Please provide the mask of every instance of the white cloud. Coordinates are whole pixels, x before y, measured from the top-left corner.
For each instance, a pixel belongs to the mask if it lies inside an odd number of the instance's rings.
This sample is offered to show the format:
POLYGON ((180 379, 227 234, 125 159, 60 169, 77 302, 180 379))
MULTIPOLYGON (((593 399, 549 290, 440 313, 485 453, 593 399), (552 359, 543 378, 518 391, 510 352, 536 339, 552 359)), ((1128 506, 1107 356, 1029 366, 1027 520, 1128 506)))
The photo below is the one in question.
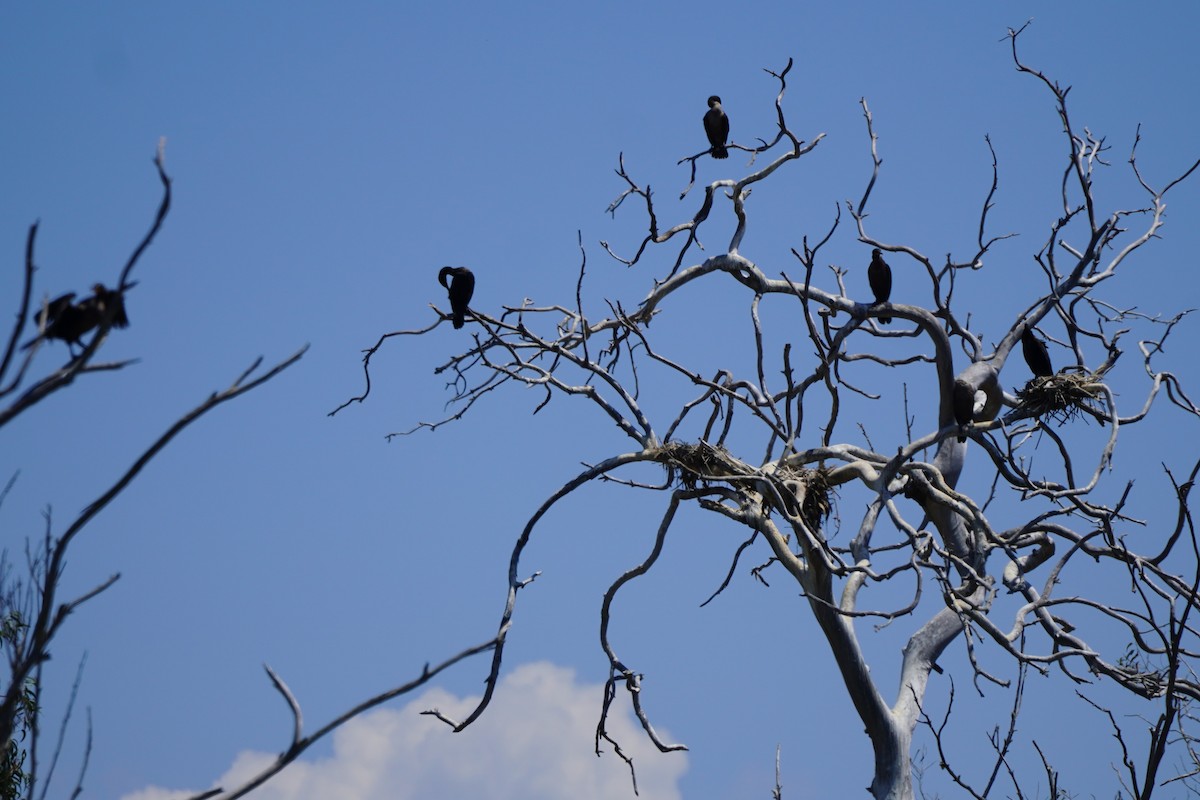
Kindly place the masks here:
MULTIPOLYGON (((453 798, 545 800, 569 797, 573 800, 634 797, 628 767, 608 746, 600 759, 594 755, 594 735, 603 686, 577 684, 573 670, 542 662, 523 665, 503 678, 486 713, 463 733, 454 734, 444 723, 418 712, 436 707, 451 718, 465 718, 479 697, 458 698, 440 689, 431 689, 401 709, 377 709, 346 724, 333 735, 333 756, 325 759, 297 761, 251 795, 256 800, 430 800, 453 798)), ((615 702, 607 727, 636 765, 641 800, 677 800, 681 795, 676 785, 687 767, 686 753, 659 754, 632 717, 627 702, 615 702)), ((274 755, 243 751, 216 784, 230 789, 272 762, 274 755)), ((182 800, 192 793, 150 787, 126 796, 122 800, 182 800)))

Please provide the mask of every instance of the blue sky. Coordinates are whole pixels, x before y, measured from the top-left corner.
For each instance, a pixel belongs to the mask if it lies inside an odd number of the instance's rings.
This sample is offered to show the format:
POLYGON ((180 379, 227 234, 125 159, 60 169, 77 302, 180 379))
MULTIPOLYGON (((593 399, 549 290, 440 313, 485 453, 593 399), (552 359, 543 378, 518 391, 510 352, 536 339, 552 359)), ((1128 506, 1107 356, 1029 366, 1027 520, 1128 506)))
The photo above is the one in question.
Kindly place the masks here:
MULTIPOLYGON (((539 397, 512 389, 492 396, 457 425, 385 443, 384 435, 439 416, 450 394, 434 371, 466 338, 445 326, 422 340, 393 341, 375 357, 371 399, 330 419, 326 412, 361 389, 360 351, 386 331, 427 325, 445 295, 434 279, 441 264, 469 264, 477 274, 476 307, 573 301, 582 234, 594 315, 606 296, 633 306, 670 267, 674 245, 630 271, 605 256, 599 241, 631 254, 646 230, 638 207, 603 213, 624 186, 613 173, 620 152, 634 178, 655 188, 661 222, 690 219, 699 193, 675 201, 689 175, 674 162, 705 147, 700 121, 709 93, 723 96, 736 142, 771 136, 776 85, 763 71, 796 59, 784 105, 801 137, 827 136, 813 154, 755 191, 745 254, 775 273, 796 268, 787 248, 825 232, 837 202, 860 197, 870 166, 859 98, 869 100, 885 163, 872 203, 872 232, 936 255, 969 251, 990 177, 989 134, 1001 165, 993 231, 1021 233, 961 290, 982 330, 1001 330, 1038 291, 1023 282, 1053 218, 1064 147, 1049 93, 1013 69, 1003 33, 1035 17, 1022 40, 1024 58, 1072 89, 1074 119, 1114 145, 1102 195, 1109 209, 1143 202, 1124 165, 1137 123, 1142 123, 1141 168, 1158 183, 1195 161, 1196 6, 1026 3, 592 5, 588 9, 513 4, 170 4, 7 4, 0 9, 0 92, 7 122, 0 162, 0 298, 16 298, 27 226, 39 219, 37 297, 113 280, 154 216, 160 189, 150 161, 162 136, 176 201, 128 299, 132 327, 111 335, 103 356, 141 360, 121 373, 92 375, 0 431, 0 478, 21 474, 0 512, 4 546, 18 552, 50 508, 57 529, 106 488, 167 425, 262 355, 272 363, 311 343, 297 367, 190 428, 82 536, 67 567, 67 591, 81 592, 119 571, 123 578, 69 622, 47 675, 64 696, 81 654, 89 654, 80 703, 91 707, 97 739, 86 787, 93 796, 118 797, 153 786, 204 789, 246 754, 284 748, 291 720, 260 668, 267 661, 291 684, 312 726, 492 632, 502 608, 509 549, 530 513, 577 468, 628 446, 587 406, 560 401, 531 417, 539 397)), ((803 602, 779 575, 766 590, 742 571, 719 602, 697 608, 721 581, 743 533, 689 509, 654 573, 622 597, 618 648, 646 674, 645 701, 655 723, 692 748, 687 756, 638 752, 648 798, 768 796, 779 743, 788 797, 852 795, 868 782, 869 748, 803 602)), ((592 703, 607 666, 596 639, 600 596, 615 576, 645 556, 664 499, 596 485, 547 517, 524 564, 544 574, 522 598, 506 662, 534 699, 488 712, 509 724, 469 741, 458 760, 395 755, 388 785, 455 786, 446 772, 544 724, 530 710, 592 703)), ((1200 304, 1193 268, 1200 194, 1193 183, 1171 195, 1166 228, 1118 287, 1120 301, 1166 315, 1200 304)), ((1120 452, 1154 505, 1161 461, 1180 468, 1196 438, 1187 420, 1167 410, 1120 452)), ((665 312, 661 336, 709 372, 744 349, 747 325, 740 305, 726 335, 695 332, 682 305, 665 312)), ((1082 739, 1059 754, 1066 784, 1081 795, 1112 796, 1115 786, 1090 749, 1107 745, 1107 732, 1069 703, 1082 739)), ((1051 739, 1065 680, 1036 680, 1022 732, 1051 739)), ((850 292, 865 296, 867 252, 845 224, 826 254, 847 269, 850 292)), ((478 695, 486 672, 481 660, 459 666, 437 684, 446 699, 478 695)), ((373 743, 453 738, 434 721, 407 713, 411 734, 359 732, 373 743)), ((962 717, 962 741, 982 744, 1006 698, 962 717)), ((1172 368, 1195 379, 1194 322, 1172 339, 1172 368)), ((874 669, 891 676, 907 625, 880 634, 874 669)), ((687 308, 721 318, 725 299, 715 287, 689 295, 687 308)), ((745 173, 739 158, 700 161, 700 182, 745 173)), ((586 720, 578 764, 626 776, 617 758, 591 756, 586 720)), ((542 795, 489 783, 475 797, 587 796, 580 787, 542 795)), ((707 224, 708 253, 722 248, 732 224, 725 211, 707 224)), ((352 774, 328 743, 311 756, 335 775, 352 774)), ((898 272, 894 300, 919 303, 924 296, 898 272)), ((1120 401, 1139 408, 1145 386, 1130 382, 1120 401)), ((45 371, 65 358, 58 344, 38 355, 45 371)), ((967 469, 972 490, 986 489, 989 475, 967 469)), ((955 701, 971 703, 965 674, 955 701)), ((846 498, 846 525, 860 513, 846 498)))

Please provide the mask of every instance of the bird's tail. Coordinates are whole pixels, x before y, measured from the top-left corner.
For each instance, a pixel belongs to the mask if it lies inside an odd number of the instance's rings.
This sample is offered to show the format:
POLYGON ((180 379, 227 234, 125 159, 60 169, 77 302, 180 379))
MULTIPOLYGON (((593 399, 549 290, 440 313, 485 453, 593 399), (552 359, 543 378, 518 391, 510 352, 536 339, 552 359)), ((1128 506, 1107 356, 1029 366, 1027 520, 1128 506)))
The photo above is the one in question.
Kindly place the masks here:
POLYGON ((711 154, 714 159, 724 159, 728 158, 728 151, 725 145, 716 145, 711 148, 711 154))
POLYGON ((460 329, 464 326, 464 311, 456 311, 453 315, 453 328, 460 329))
POLYGON ((882 315, 879 319, 880 324, 885 325, 891 324, 893 318, 889 316, 887 317, 882 317, 882 315))

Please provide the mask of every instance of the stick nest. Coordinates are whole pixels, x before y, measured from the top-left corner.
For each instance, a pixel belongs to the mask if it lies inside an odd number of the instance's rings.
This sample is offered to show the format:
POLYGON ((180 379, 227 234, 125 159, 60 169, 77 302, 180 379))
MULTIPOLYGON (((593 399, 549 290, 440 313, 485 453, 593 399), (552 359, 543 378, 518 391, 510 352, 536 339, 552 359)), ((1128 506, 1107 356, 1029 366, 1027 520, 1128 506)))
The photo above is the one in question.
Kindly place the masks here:
MULTIPOLYGON (((734 486, 752 484, 757 488, 760 483, 768 478, 762 471, 739 460, 723 448, 702 441, 695 444, 672 442, 662 448, 662 463, 680 471, 680 481, 685 488, 693 490, 696 486, 720 482, 734 486)), ((800 503, 801 515, 814 531, 831 511, 830 493, 831 489, 827 470, 823 468, 811 469, 780 465, 773 478, 786 485, 798 482, 799 487, 788 486, 789 494, 794 489, 794 496, 802 499, 800 503)))
POLYGON ((1047 377, 1036 377, 1016 393, 1021 405, 1033 415, 1038 417, 1047 416, 1060 422, 1065 422, 1081 414, 1104 414, 1097 406, 1104 396, 1102 373, 1061 372, 1047 377))

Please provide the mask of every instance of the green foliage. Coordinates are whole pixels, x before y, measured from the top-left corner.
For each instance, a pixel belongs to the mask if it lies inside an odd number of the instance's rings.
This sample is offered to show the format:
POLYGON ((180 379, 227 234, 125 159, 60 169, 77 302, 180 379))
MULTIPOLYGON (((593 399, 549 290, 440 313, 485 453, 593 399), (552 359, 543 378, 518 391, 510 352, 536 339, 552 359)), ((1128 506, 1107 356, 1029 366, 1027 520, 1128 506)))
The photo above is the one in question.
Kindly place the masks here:
MULTIPOLYGON (((30 777, 25 769, 28 752, 23 744, 29 736, 37 714, 37 698, 35 682, 32 677, 26 680, 19 703, 16 707, 12 730, 16 733, 4 746, 0 758, 0 800, 15 800, 24 796, 30 777)), ((18 611, 9 611, 0 622, 0 645, 16 646, 28 625, 18 611)))

